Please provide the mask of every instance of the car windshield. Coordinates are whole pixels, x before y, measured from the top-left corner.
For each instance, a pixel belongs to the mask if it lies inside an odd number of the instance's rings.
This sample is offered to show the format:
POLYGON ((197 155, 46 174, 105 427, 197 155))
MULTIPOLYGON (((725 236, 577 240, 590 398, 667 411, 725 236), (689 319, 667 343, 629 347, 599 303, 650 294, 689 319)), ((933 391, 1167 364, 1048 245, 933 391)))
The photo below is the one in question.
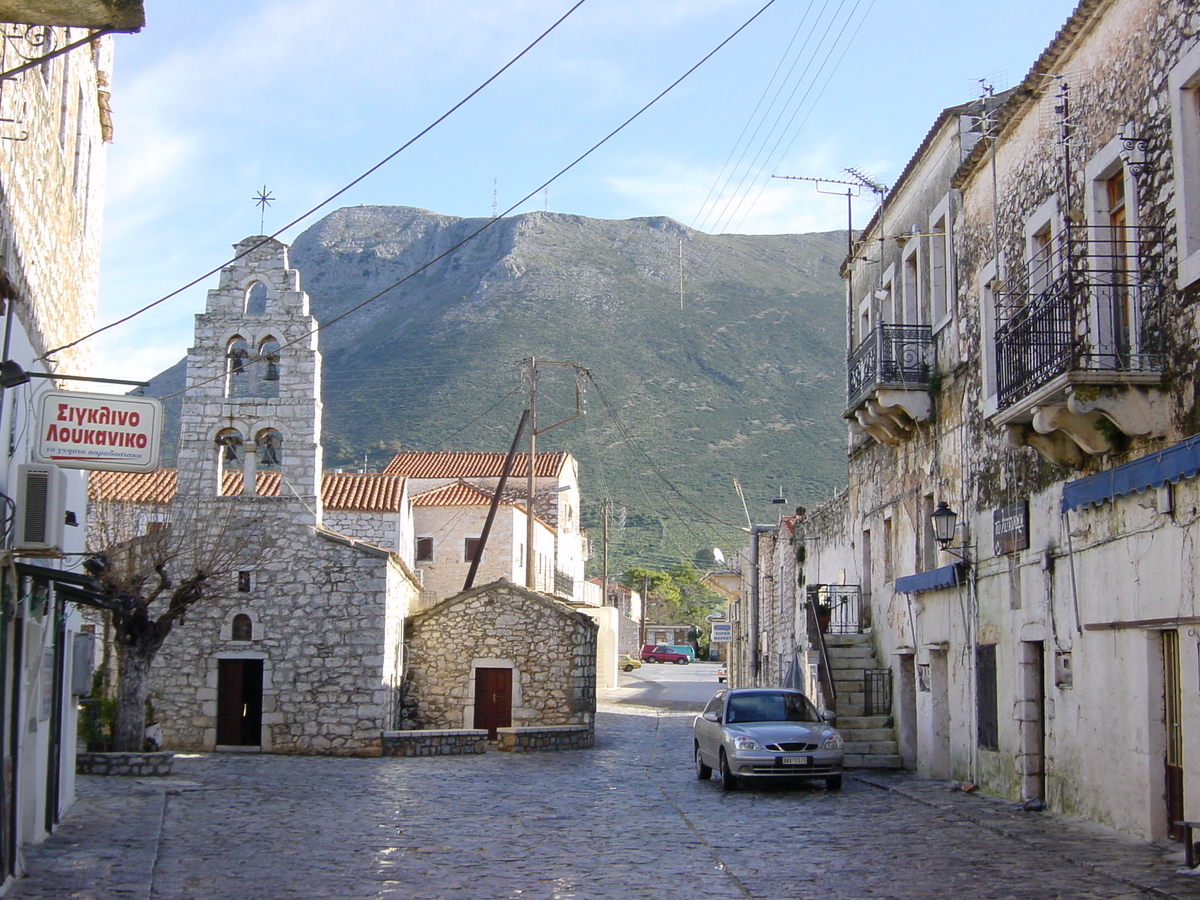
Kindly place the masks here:
POLYGON ((811 702, 802 694, 791 692, 756 692, 754 693, 734 695, 729 698, 726 719, 727 723, 800 721, 811 722, 821 721, 811 702))

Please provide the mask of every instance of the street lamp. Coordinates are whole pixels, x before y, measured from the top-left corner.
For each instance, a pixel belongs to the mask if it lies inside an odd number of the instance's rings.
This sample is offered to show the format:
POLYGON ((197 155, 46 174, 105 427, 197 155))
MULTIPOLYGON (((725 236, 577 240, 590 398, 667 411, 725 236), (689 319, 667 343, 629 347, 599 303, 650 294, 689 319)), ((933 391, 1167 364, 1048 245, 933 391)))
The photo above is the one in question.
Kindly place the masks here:
POLYGON ((956 556, 965 562, 967 558, 965 550, 954 549, 948 545, 955 540, 958 515, 945 501, 940 501, 930 517, 934 537, 941 550, 956 556))

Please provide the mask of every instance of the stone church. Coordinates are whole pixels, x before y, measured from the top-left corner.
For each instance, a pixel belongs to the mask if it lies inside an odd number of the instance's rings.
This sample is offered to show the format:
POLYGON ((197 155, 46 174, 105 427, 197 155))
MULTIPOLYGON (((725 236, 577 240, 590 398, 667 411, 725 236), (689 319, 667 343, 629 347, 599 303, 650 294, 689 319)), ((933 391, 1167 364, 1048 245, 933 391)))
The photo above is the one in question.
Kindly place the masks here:
MULTIPOLYGON (((88 491, 93 502, 130 504, 150 529, 155 520, 231 522, 255 547, 228 598, 200 603, 163 643, 150 674, 154 709, 165 749, 257 749, 268 752, 373 755, 381 752, 381 734, 419 710, 400 695, 415 680, 404 651, 409 617, 443 598, 422 597, 421 574, 413 567, 416 548, 413 508, 405 475, 323 473, 321 440, 321 362, 315 321, 284 243, 258 236, 241 240, 197 320, 182 404, 177 469, 144 474, 93 472, 88 491)), ((495 668, 494 656, 455 667, 451 683, 440 684, 436 662, 442 651, 463 662, 464 647, 424 647, 424 703, 459 703, 464 727, 472 726, 475 667, 495 668)), ((594 625, 592 659, 569 661, 576 723, 590 725, 595 682, 594 625)), ((519 702, 521 686, 546 680, 541 670, 564 662, 510 650, 513 690, 519 702)), ((565 629, 577 628, 578 613, 548 595, 539 610, 539 635, 560 619, 565 629)), ((509 705, 518 725, 538 725, 544 714, 519 703, 509 705)), ((482 636, 489 623, 465 613, 458 632, 482 636)))

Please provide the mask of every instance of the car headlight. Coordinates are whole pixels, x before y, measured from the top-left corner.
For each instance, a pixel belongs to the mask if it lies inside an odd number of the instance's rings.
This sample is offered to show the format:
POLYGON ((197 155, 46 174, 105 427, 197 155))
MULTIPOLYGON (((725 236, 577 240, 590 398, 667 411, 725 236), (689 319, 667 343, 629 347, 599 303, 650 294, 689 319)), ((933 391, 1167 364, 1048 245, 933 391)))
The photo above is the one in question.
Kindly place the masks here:
POLYGON ((823 749, 832 750, 842 749, 843 745, 843 741, 839 734, 835 733, 829 735, 823 743, 823 749))
POLYGON ((733 741, 735 749, 739 751, 748 751, 761 749, 758 743, 750 737, 744 736, 736 736, 733 741))

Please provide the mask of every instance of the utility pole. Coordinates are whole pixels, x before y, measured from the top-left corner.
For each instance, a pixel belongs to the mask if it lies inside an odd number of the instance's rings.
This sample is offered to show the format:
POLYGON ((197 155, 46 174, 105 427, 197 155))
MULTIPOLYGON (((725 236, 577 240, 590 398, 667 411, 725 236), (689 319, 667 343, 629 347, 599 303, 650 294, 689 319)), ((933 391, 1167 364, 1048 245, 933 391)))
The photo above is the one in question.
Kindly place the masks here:
POLYGON ((609 508, 610 500, 606 496, 602 503, 602 570, 603 596, 602 605, 609 606, 608 545, 608 528, 609 508))
POLYGON ((536 571, 534 545, 536 531, 535 524, 536 470, 537 436, 575 419, 583 414, 582 401, 582 378, 587 372, 586 368, 571 362, 543 361, 531 357, 521 361, 520 366, 527 368, 529 387, 528 421, 529 431, 527 486, 526 572, 525 587, 536 591, 536 571), (537 428, 536 407, 537 387, 539 376, 539 366, 568 366, 574 368, 575 376, 576 409, 573 415, 542 428, 537 428))

